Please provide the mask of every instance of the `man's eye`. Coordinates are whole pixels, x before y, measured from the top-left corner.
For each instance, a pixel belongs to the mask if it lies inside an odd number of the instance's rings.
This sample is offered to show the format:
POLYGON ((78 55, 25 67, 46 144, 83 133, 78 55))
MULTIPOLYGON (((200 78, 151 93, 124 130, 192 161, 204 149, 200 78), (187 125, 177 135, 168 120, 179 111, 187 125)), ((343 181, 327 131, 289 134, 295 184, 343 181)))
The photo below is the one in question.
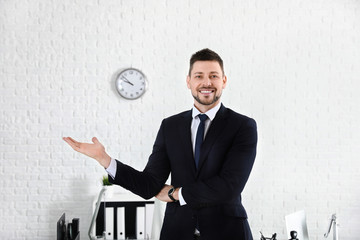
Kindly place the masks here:
POLYGON ((195 78, 201 78, 201 76, 200 75, 196 75, 195 78))
POLYGON ((212 75, 211 78, 218 78, 218 76, 216 75, 212 75))

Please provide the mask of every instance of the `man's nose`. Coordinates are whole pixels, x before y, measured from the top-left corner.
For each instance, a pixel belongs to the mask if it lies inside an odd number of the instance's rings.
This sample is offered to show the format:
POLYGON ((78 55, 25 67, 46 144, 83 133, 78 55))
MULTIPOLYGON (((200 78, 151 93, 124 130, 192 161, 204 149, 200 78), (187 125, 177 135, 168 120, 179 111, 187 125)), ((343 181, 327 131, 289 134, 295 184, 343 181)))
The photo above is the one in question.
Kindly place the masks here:
POLYGON ((211 79, 209 77, 205 77, 204 80, 204 85, 207 86, 211 86, 212 82, 211 84, 211 79))

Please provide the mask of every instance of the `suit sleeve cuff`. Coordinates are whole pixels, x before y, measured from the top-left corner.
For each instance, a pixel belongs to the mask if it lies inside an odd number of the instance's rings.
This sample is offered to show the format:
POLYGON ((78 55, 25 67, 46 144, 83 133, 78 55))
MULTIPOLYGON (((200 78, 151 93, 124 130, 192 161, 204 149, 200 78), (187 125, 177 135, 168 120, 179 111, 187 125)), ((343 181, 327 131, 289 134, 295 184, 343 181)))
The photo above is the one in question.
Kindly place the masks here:
POLYGON ((182 206, 187 204, 182 195, 182 186, 179 190, 178 194, 179 200, 180 205, 182 206))
POLYGON ((111 158, 111 161, 109 166, 107 167, 109 168, 106 168, 107 173, 114 179, 116 175, 117 166, 116 161, 115 159, 111 158))

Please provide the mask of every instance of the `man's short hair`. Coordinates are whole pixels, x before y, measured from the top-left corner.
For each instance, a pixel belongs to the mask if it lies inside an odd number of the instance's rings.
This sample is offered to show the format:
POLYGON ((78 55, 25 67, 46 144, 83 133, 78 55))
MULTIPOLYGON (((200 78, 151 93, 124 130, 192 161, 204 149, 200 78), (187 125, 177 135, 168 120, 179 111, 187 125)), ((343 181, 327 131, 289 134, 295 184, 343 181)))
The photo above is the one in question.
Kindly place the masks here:
POLYGON ((190 76, 192 71, 193 65, 196 61, 214 61, 218 62, 222 70, 223 75, 224 73, 223 61, 221 58, 217 53, 207 48, 205 48, 193 54, 190 59, 190 64, 188 76, 190 76))

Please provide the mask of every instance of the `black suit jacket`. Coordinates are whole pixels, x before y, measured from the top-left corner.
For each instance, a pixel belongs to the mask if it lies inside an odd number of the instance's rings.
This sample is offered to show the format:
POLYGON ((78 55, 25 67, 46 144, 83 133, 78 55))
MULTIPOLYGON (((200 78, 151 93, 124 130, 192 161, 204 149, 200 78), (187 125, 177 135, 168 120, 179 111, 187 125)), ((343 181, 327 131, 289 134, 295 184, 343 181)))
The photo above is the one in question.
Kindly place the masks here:
POLYGON ((254 120, 231 110, 222 105, 212 122, 202 145, 199 166, 196 170, 191 139, 191 131, 192 111, 186 111, 163 120, 155 141, 152 153, 144 170, 138 171, 129 166, 117 161, 117 170, 115 178, 112 182, 121 186, 146 199, 153 197, 160 191, 171 172, 171 184, 175 187, 182 187, 182 194, 187 204, 181 207, 178 202, 167 204, 161 235, 161 239, 178 239, 184 240, 193 238, 194 229, 196 224, 200 229, 202 236, 221 235, 221 231, 230 230, 221 224, 231 225, 232 220, 246 219, 247 215, 241 201, 241 195, 250 174, 256 154, 257 134, 256 124, 254 120), (210 223, 214 219, 225 219, 214 226, 210 223))

